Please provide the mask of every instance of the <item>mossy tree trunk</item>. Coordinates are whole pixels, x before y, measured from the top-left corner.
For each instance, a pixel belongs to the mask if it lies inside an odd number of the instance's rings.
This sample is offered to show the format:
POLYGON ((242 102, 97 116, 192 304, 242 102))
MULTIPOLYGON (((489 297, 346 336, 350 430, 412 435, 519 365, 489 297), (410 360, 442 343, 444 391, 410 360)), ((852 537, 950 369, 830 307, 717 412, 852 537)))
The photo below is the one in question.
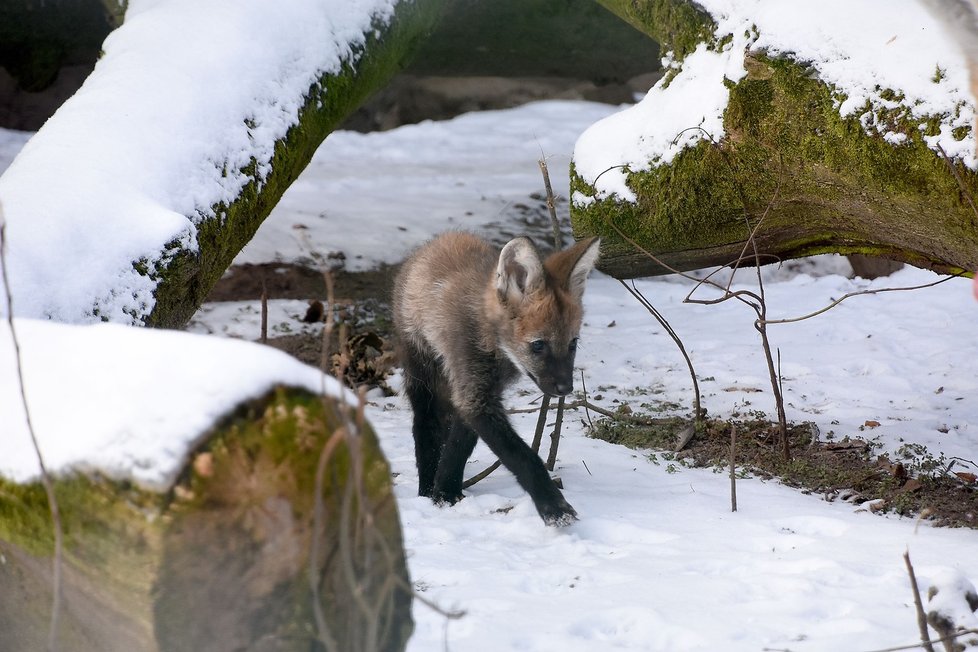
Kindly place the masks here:
MULTIPOLYGON (((287 650, 402 651, 412 630, 410 590, 390 472, 371 429, 346 407, 300 391, 282 389, 242 408, 206 438, 171 491, 161 495, 98 476, 78 474, 56 480, 65 536, 62 603, 56 649, 75 652, 287 650)), ((39 483, 16 485, 0 480, 0 646, 6 652, 32 652, 45 649, 51 608, 52 530, 45 494, 39 483)))
MULTIPOLYGON (((867 134, 857 117, 841 118, 831 89, 801 64, 751 51, 745 57, 746 78, 729 84, 730 98, 724 118, 725 136, 718 144, 704 140, 678 154, 671 163, 628 175, 628 184, 638 198, 634 204, 612 198, 572 207, 572 220, 577 236, 603 235, 601 270, 623 279, 666 273, 669 267, 685 270, 728 264, 742 255, 753 227, 765 216, 755 240, 764 262, 829 252, 872 254, 948 273, 978 270, 978 214, 970 203, 978 193, 978 175, 959 163, 953 165, 925 144, 923 137, 937 133, 936 123, 921 131, 914 126, 899 130, 909 136, 903 144, 893 146, 877 134, 867 134), (656 255, 666 266, 657 263, 639 248, 656 255)), ((708 16, 701 14, 698 24, 688 2, 660 0, 629 2, 606 0, 602 3, 652 36, 672 36, 689 52, 691 40, 711 24, 708 16)), ((595 189, 572 171, 572 190, 593 197, 595 189)), ((877 120, 899 120, 898 110, 889 115, 876 115, 877 120)))
MULTIPOLYGON (((325 137, 374 92, 380 88, 405 65, 415 49, 438 19, 444 0, 413 0, 399 2, 390 23, 367 36, 366 44, 355 65, 345 64, 340 74, 325 75, 310 87, 299 120, 276 145, 268 174, 260 179, 256 170, 247 171, 252 180, 230 204, 213 207, 216 217, 198 225, 199 251, 175 250, 164 268, 149 271, 158 281, 155 307, 145 319, 146 326, 181 327, 188 321, 237 254, 250 240, 289 186, 304 169, 325 137)), ((145 263, 136 261, 137 268, 145 263)))

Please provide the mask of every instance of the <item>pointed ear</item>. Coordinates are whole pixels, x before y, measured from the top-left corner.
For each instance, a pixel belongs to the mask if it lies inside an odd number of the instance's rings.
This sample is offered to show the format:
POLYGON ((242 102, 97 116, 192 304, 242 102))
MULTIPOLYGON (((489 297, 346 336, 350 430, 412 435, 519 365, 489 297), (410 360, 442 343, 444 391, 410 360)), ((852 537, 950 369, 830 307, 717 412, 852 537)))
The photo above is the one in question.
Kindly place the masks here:
POLYGON ((587 277, 596 264, 599 254, 600 239, 596 237, 578 242, 570 248, 552 255, 546 262, 547 271, 569 292, 578 300, 583 296, 587 277))
POLYGON ((511 302, 517 302, 540 287, 543 282, 543 267, 539 254, 529 238, 519 237, 512 240, 503 247, 498 260, 496 274, 496 287, 501 299, 511 302))

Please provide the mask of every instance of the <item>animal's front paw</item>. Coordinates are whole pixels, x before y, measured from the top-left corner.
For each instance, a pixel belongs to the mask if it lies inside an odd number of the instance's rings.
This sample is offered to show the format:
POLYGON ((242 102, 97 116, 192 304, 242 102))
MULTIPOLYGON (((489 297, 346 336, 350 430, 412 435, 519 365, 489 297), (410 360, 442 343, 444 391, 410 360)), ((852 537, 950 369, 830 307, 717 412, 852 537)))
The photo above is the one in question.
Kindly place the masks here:
POLYGON ((464 496, 461 492, 453 493, 437 491, 432 492, 431 498, 437 506, 451 506, 462 500, 464 496))
POLYGON ((579 519, 573 507, 567 502, 562 500, 559 504, 543 507, 539 509, 541 517, 546 525, 554 527, 564 527, 570 525, 579 519))

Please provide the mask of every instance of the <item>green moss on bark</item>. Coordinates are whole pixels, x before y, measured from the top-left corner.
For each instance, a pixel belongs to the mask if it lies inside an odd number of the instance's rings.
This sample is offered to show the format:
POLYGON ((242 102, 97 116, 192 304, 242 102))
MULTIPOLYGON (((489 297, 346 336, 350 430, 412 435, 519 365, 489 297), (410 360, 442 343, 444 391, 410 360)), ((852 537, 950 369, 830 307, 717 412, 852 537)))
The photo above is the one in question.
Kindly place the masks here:
MULTIPOLYGON (((721 143, 702 142, 681 152, 671 163, 628 175, 628 183, 639 199, 635 204, 606 199, 571 211, 576 234, 605 236, 601 268, 621 278, 666 272, 622 239, 611 223, 673 267, 687 269, 729 263, 739 255, 752 227, 767 210, 767 216, 756 238, 761 251, 781 259, 827 252, 883 254, 921 266, 949 272, 978 268, 978 231, 974 214, 946 162, 928 148, 917 125, 904 112, 894 111, 874 115, 875 121, 908 136, 902 145, 889 144, 880 134, 867 133, 857 117, 841 118, 837 108, 841 98, 799 63, 752 52, 745 61, 748 75, 737 84, 730 84, 730 100, 724 119, 727 135, 721 143)), ((971 195, 978 194, 978 176, 958 164, 957 170, 971 195)), ((572 189, 593 197, 594 190, 572 171, 572 189)))
MULTIPOLYGON (((240 409, 206 438, 171 491, 161 495, 95 475, 75 474, 55 479, 65 540, 63 608, 58 648, 78 652, 136 652, 144 650, 210 650, 259 649, 273 639, 277 650, 317 650, 308 565, 312 552, 317 464, 325 444, 347 423, 342 406, 302 391, 281 389, 240 409)), ((363 423, 351 439, 340 435, 324 467, 320 540, 316 554, 323 613, 342 650, 402 650, 412 630, 409 585, 389 468, 369 424, 363 423), (384 607, 374 628, 351 599, 350 572, 363 599, 384 607), (378 635, 375 647, 365 645, 372 630, 378 635), (363 482, 350 484, 355 474, 363 482)), ((52 526, 46 496, 40 483, 17 484, 0 479, 0 619, 4 652, 44 650, 51 599, 52 526)))
POLYGON ((159 272, 155 307, 141 319, 146 325, 177 328, 187 322, 237 254, 252 237, 285 191, 308 164, 317 148, 330 132, 403 66, 439 16, 444 0, 418 0, 414 2, 400 2, 390 24, 380 25, 369 36, 354 65, 347 63, 338 74, 324 76, 310 88, 298 121, 276 145, 270 165, 271 171, 260 179, 254 160, 246 173, 252 180, 232 203, 213 206, 215 216, 198 222, 198 252, 182 251, 165 259, 159 272))
POLYGON ((696 48, 699 43, 712 41, 715 29, 715 24, 709 15, 698 9, 693 3, 686 0, 651 0, 644 2, 636 2, 632 0, 597 0, 600 4, 659 43, 663 52, 671 50, 677 59, 681 60, 696 48))

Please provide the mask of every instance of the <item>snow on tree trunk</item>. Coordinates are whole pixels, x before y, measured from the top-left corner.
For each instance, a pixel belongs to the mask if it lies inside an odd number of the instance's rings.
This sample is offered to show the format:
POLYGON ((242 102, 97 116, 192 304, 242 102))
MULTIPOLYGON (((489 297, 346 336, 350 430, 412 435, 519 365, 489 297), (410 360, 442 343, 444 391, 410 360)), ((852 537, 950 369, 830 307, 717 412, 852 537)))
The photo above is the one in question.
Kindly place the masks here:
MULTIPOLYGON (((389 469, 369 424, 360 423, 335 401, 297 390, 280 389, 242 406, 205 438, 170 491, 159 494, 91 472, 57 476, 56 487, 65 538, 62 603, 56 649, 83 652, 282 650, 333 649, 354 652, 403 650, 413 628, 409 585, 389 469), (334 647, 320 646, 326 638, 334 647)), ((46 648, 52 593, 52 524, 44 491, 39 482, 16 483, 0 478, 0 639, 5 652, 32 652, 46 648)))
POLYGON ((132 0, 123 23, 103 43, 104 54, 85 83, 34 136, 0 179, 0 199, 6 212, 10 283, 17 315, 73 322, 109 321, 171 327, 183 325, 333 128, 400 68, 414 46, 436 20, 442 0, 291 0, 282 4, 253 0, 208 2, 132 0))
POLYGON ((974 104, 963 60, 926 11, 910 2, 866 22, 861 3, 847 4, 839 13, 816 2, 805 5, 768 2, 749 16, 746 3, 697 2, 704 12, 681 0, 603 1, 605 6, 672 49, 671 72, 639 105, 592 127, 578 142, 572 172, 572 219, 576 236, 603 235, 601 269, 621 279, 667 272, 640 248, 658 256, 667 266, 687 270, 730 263, 743 254, 751 231, 764 216, 755 240, 764 262, 830 252, 878 255, 945 272, 978 269, 978 213, 972 203, 978 192, 973 124, 974 104), (792 34, 822 33, 825 38, 793 43, 792 34), (792 21, 804 21, 811 29, 790 31, 792 21))

